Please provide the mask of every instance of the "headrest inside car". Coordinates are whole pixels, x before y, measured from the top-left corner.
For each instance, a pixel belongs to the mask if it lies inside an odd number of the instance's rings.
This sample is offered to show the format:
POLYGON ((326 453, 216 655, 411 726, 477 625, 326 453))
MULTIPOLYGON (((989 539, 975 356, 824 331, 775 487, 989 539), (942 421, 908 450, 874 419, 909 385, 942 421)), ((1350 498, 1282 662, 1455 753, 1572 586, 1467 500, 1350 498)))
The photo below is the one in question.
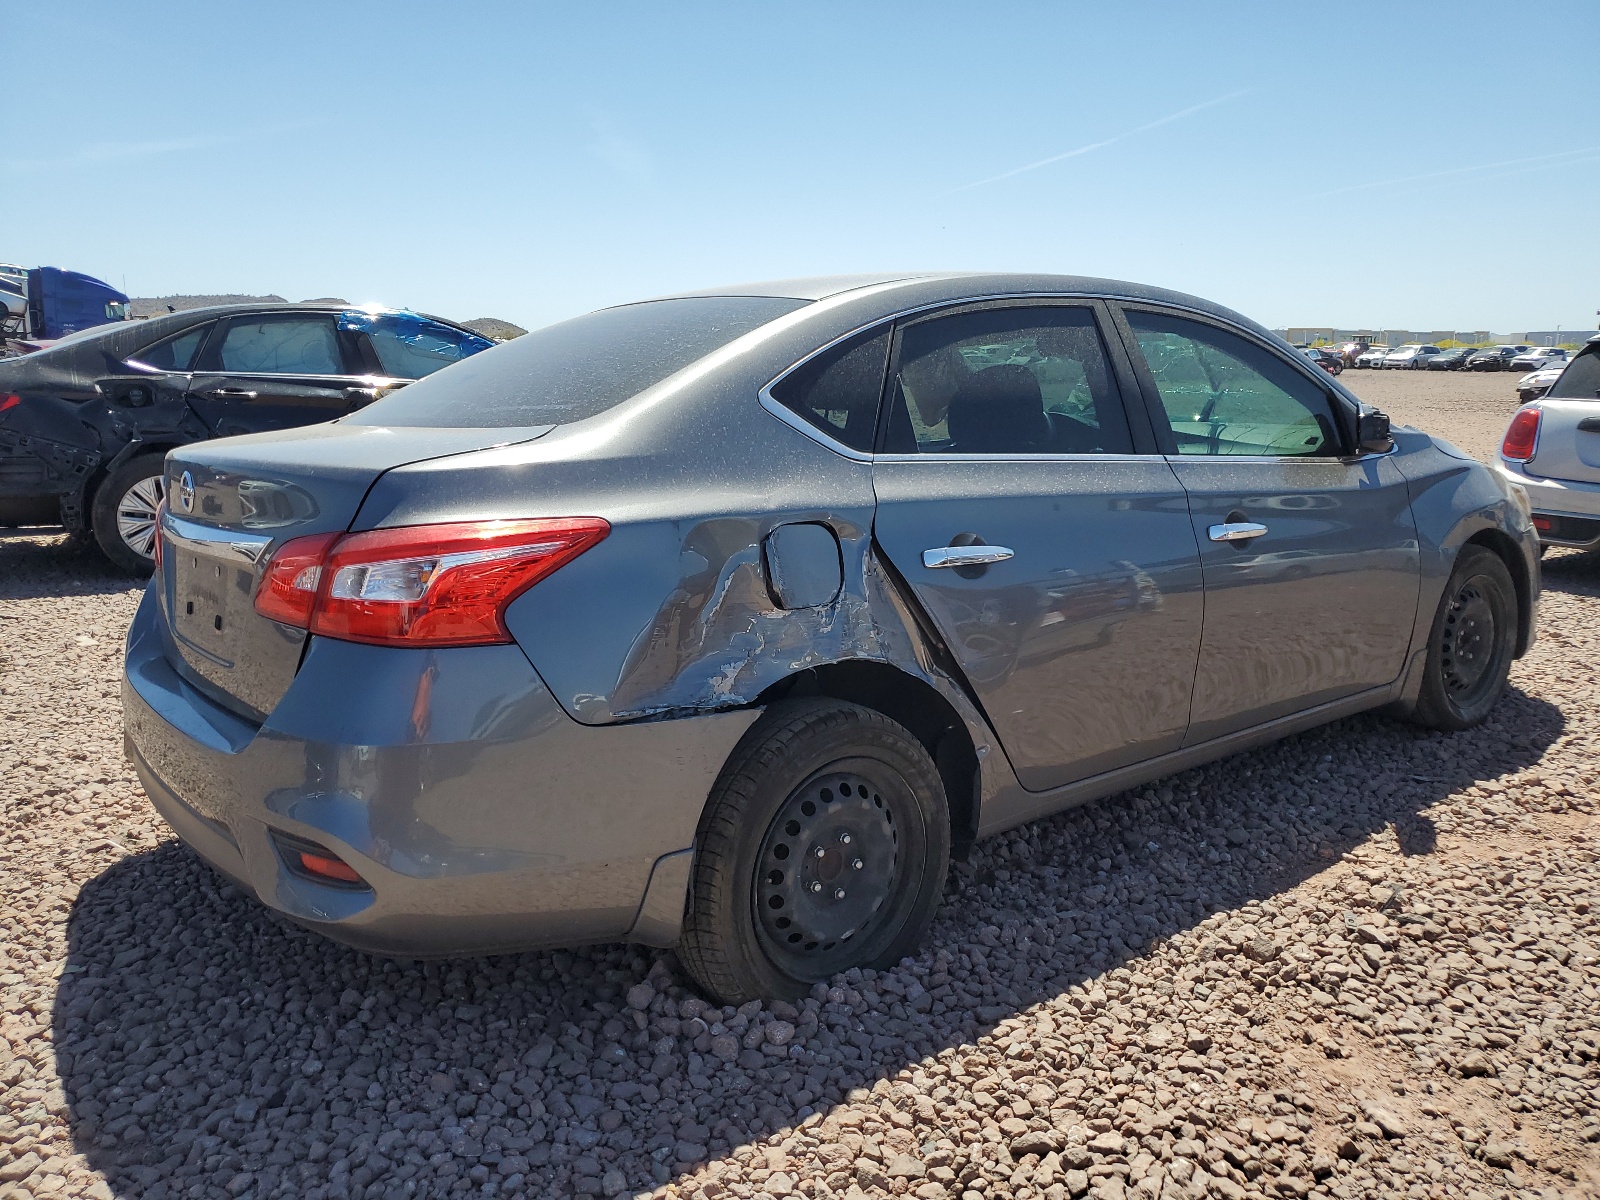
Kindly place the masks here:
POLYGON ((996 365, 978 372, 960 389, 952 400, 947 419, 947 426, 955 453, 1012 453, 1048 450, 1050 441, 1050 427, 1043 410, 1042 395, 1037 379, 1031 371, 1021 365, 996 365))

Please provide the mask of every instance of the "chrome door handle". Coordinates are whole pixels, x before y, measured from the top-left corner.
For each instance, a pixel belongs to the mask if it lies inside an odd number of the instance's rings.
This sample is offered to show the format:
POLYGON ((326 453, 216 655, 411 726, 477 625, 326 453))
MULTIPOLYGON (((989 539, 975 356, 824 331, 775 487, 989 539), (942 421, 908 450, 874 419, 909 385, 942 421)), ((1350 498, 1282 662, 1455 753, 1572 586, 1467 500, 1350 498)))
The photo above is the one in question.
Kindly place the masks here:
POLYGON ((208 394, 214 397, 227 398, 256 399, 258 393, 251 390, 219 387, 210 390, 208 394))
POLYGON ((1233 542, 1249 540, 1266 534, 1268 530, 1264 524, 1252 522, 1232 522, 1209 526, 1208 535, 1213 542, 1233 542))
POLYGON ((1015 556, 1012 549, 1001 546, 979 544, 966 546, 947 546, 924 550, 922 558, 926 568, 950 568, 990 564, 1011 559, 1015 556))

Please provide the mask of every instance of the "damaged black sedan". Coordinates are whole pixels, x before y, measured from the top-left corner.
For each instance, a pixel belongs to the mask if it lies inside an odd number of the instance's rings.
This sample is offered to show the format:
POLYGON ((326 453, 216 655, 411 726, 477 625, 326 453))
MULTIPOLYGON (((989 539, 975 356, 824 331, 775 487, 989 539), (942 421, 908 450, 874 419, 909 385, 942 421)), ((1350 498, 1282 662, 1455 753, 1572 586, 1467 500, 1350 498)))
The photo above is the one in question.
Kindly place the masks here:
POLYGON ((342 416, 395 389, 493 345, 492 341, 458 325, 407 311, 304 305, 256 305, 203 308, 87 331, 34 354, 0 362, 0 526, 60 523, 73 533, 91 533, 109 558, 127 570, 147 573, 152 566, 156 513, 164 494, 162 464, 167 450, 206 439, 314 424, 342 416))

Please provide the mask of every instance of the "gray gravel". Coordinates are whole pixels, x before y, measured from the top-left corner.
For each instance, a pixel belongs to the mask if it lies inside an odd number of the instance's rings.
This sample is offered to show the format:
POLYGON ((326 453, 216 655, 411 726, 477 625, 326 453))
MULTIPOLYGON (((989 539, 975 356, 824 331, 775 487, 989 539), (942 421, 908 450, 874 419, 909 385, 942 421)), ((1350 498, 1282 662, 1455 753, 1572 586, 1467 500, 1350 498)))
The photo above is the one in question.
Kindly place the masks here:
MULTIPOLYGON (((275 920, 196 861, 151 814, 121 753, 116 663, 136 593, 58 537, 0 536, 0 922, 0 1196, 295 1197, 662 1195, 705 1197, 908 1195, 930 1198, 1595 1195, 1600 1189, 1600 759, 1600 558, 1551 556, 1538 649, 1514 669, 1514 689, 1482 730, 1446 738, 1366 715, 1034 825, 988 844, 955 871, 925 954, 884 975, 850 973, 801 1004, 712 1009, 684 986, 669 957, 624 945, 438 965, 401 964, 358 955, 275 920)), ((1494 443, 1511 407, 1485 388, 1484 402, 1454 413, 1450 435, 1476 452, 1494 443)), ((1403 379, 1386 378, 1381 403, 1405 420, 1403 379)))

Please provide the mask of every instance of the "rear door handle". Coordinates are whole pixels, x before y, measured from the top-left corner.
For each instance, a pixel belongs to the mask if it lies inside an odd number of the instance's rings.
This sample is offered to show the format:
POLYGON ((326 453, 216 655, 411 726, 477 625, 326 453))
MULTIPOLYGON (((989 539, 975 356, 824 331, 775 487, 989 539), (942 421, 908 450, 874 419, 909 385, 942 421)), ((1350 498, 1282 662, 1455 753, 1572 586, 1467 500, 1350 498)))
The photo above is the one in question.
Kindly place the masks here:
POLYGON ((1233 542, 1249 540, 1266 534, 1268 530, 1264 524, 1252 522, 1230 522, 1209 526, 1208 535, 1213 542, 1233 542))
POLYGON ((224 398, 255 399, 259 393, 251 390, 236 388, 219 387, 210 390, 207 394, 213 397, 224 398))
POLYGON ((924 550, 922 558, 926 568, 950 568, 983 565, 1009 560, 1015 556, 1012 549, 1001 546, 980 544, 967 546, 946 546, 924 550))

